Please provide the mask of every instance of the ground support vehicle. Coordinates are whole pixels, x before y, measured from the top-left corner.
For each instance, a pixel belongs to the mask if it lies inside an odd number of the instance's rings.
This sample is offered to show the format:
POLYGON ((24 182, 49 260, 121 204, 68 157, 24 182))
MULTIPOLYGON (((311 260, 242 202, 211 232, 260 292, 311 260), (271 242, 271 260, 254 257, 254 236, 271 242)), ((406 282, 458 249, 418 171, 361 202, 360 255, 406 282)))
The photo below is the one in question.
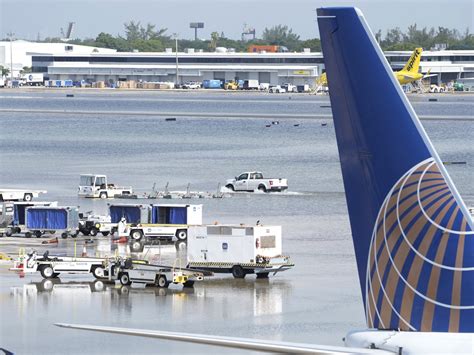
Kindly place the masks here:
POLYGON ((35 206, 26 208, 25 221, 26 228, 30 231, 25 233, 25 237, 30 237, 34 235, 38 237, 47 232, 53 233, 56 232, 60 232, 62 238, 66 239, 69 235, 74 238, 77 237, 78 233, 79 220, 77 207, 49 206, 35 206))
POLYGON ((83 235, 90 236, 97 236, 100 232, 103 236, 107 236, 114 233, 117 227, 117 223, 111 223, 111 217, 109 216, 98 215, 90 214, 86 214, 85 216, 81 213, 79 213, 79 230, 83 235))
POLYGON ((271 86, 269 89, 269 92, 272 93, 286 93, 286 89, 283 88, 279 85, 275 86, 271 86))
POLYGON ((297 86, 289 83, 287 83, 281 86, 281 87, 286 90, 286 92, 290 93, 294 92, 293 93, 297 92, 297 86))
POLYGON ((259 90, 259 81, 255 79, 250 79, 248 80, 244 80, 242 87, 243 90, 259 90))
POLYGON ((288 189, 288 184, 287 179, 277 178, 264 178, 261 172, 254 171, 252 172, 242 172, 239 176, 232 179, 227 180, 225 187, 233 191, 245 191, 252 192, 258 190, 263 192, 276 191, 282 191, 288 189))
POLYGON ((25 85, 32 86, 42 86, 44 85, 44 81, 43 74, 41 73, 28 73, 27 75, 26 73, 22 79, 25 81, 25 85))
POLYGON ((97 278, 103 276, 105 258, 74 257, 56 256, 50 256, 47 250, 42 257, 38 256, 36 251, 32 251, 31 253, 25 254, 20 254, 17 260, 14 261, 14 266, 9 270, 26 273, 31 273, 40 272, 43 278, 49 279, 52 278, 57 278, 61 273, 68 274, 87 274, 92 273, 97 278))
POLYGON ((187 82, 182 85, 183 90, 184 89, 200 89, 201 87, 201 83, 195 82, 187 82))
POLYGON ((107 180, 107 176, 105 175, 84 174, 80 176, 80 182, 78 192, 78 197, 97 198, 105 199, 108 198, 113 198, 118 195, 131 195, 133 191, 131 186, 116 186, 113 184, 109 184, 107 180))
POLYGON ((139 283, 149 285, 153 285, 162 288, 166 288, 172 283, 177 284, 181 284, 185 287, 192 287, 195 281, 202 281, 204 278, 204 273, 199 271, 183 268, 171 266, 149 264, 144 261, 133 260, 129 259, 118 258, 114 260, 108 260, 104 274, 110 281, 115 280, 119 280, 122 285, 129 285, 133 283, 139 283))
POLYGON ((10 227, 13 221, 14 215, 14 206, 12 202, 2 202, 4 203, 0 203, 0 237, 6 236, 10 236, 11 234, 10 227))
POLYGON ((40 193, 44 193, 48 192, 45 190, 41 190, 19 189, 1 189, 0 187, 0 201, 30 201, 34 199, 32 198, 38 197, 40 193))
POLYGON ((153 204, 147 205, 131 204, 109 205, 109 209, 112 223, 118 223, 123 216, 126 220, 130 231, 130 237, 136 241, 140 240, 144 237, 171 240, 175 237, 179 240, 183 241, 187 239, 187 232, 190 225, 202 225, 202 205, 174 204, 153 204))
POLYGON ((224 89, 227 90, 238 90, 239 88, 239 86, 237 82, 233 81, 229 81, 224 84, 224 89))
POLYGON ((200 270, 206 270, 218 273, 231 273, 236 278, 243 278, 248 274, 256 274, 258 278, 267 278, 270 273, 274 274, 292 268, 294 265, 288 256, 282 256, 282 238, 280 226, 265 226, 219 225, 193 226, 189 231, 187 252, 188 268, 200 270))

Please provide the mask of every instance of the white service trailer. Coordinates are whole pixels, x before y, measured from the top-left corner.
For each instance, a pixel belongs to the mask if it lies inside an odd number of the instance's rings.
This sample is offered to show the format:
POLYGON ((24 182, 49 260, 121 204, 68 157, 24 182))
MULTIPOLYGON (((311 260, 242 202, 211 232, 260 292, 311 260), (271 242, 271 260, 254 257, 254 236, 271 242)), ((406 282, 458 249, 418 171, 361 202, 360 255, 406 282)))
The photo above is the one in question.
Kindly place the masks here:
POLYGON ((32 198, 38 197, 40 193, 47 193, 47 191, 45 190, 18 189, 10 189, 0 188, 0 201, 30 201, 34 199, 32 198))
POLYGON ((232 273, 235 278, 244 278, 246 274, 256 273, 258 278, 266 278, 271 272, 275 273, 289 269, 294 266, 288 256, 282 256, 282 239, 281 226, 270 226, 214 225, 192 227, 189 230, 187 252, 188 264, 189 268, 213 271, 217 273, 232 273))
POLYGON ((33 273, 40 272, 43 278, 57 278, 61 273, 70 274, 87 274, 92 273, 96 278, 100 278, 104 269, 105 259, 103 258, 78 257, 56 256, 51 256, 46 251, 42 257, 38 256, 36 250, 29 253, 20 255, 18 259, 14 261, 14 266, 9 270, 26 273, 33 273))

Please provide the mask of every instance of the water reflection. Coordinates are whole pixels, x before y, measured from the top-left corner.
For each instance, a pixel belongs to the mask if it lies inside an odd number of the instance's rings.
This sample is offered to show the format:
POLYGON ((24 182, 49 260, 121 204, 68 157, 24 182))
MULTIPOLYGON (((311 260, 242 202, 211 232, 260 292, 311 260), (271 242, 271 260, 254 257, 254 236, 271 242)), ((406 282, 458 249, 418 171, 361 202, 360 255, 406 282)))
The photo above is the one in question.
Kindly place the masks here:
POLYGON ((120 313, 131 313, 134 307, 146 307, 158 304, 168 307, 172 316, 183 317, 191 306, 194 312, 204 314, 212 318, 232 318, 240 304, 250 305, 254 316, 271 315, 277 315, 283 312, 284 299, 291 296, 292 289, 290 284, 284 281, 250 278, 243 280, 238 280, 227 278, 209 279, 203 282, 196 283, 194 288, 184 288, 174 285, 167 289, 141 285, 123 286, 118 283, 96 280, 90 282, 55 279, 45 279, 39 282, 31 282, 22 286, 10 287, 10 294, 16 304, 23 310, 36 307, 38 302, 47 307, 61 307, 65 306, 69 309, 73 309, 75 305, 83 306, 100 302, 103 310, 108 310, 120 313))

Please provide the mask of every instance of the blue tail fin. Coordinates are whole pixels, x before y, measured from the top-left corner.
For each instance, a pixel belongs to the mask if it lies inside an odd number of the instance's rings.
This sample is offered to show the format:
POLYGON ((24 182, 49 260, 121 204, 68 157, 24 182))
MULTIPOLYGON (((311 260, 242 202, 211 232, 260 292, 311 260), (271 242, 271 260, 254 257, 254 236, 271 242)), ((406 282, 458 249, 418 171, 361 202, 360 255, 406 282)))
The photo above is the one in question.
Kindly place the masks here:
POLYGON ((317 13, 334 121, 359 275, 368 324, 370 328, 412 330, 442 332, 474 332, 474 235, 473 221, 420 123, 414 111, 396 80, 392 71, 360 11, 353 8, 321 8, 317 13))

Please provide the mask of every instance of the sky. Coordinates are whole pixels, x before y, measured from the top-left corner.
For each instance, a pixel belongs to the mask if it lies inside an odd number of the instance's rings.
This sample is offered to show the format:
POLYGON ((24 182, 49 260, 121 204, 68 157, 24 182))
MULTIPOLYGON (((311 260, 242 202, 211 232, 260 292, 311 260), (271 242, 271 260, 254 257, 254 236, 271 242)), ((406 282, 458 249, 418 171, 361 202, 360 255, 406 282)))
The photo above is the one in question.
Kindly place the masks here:
POLYGON ((387 29, 399 27, 404 31, 410 25, 416 23, 419 28, 440 26, 457 29, 462 33, 468 28, 474 33, 474 0, 355 0, 351 1, 339 0, 168 0, 0 0, 0 38, 6 38, 8 32, 13 32, 16 38, 34 40, 38 37, 60 37, 60 28, 66 29, 68 22, 76 22, 72 38, 95 38, 101 31, 115 35, 123 33, 123 24, 131 20, 154 24, 159 28, 167 28, 167 34, 177 33, 179 38, 194 39, 194 30, 189 28, 189 22, 205 22, 204 28, 198 32, 198 38, 209 39, 212 31, 223 32, 226 37, 238 39, 245 24, 256 29, 258 38, 265 28, 281 24, 288 26, 303 39, 319 37, 316 21, 315 9, 322 6, 357 6, 362 10, 374 33, 381 28, 384 34, 387 29))

